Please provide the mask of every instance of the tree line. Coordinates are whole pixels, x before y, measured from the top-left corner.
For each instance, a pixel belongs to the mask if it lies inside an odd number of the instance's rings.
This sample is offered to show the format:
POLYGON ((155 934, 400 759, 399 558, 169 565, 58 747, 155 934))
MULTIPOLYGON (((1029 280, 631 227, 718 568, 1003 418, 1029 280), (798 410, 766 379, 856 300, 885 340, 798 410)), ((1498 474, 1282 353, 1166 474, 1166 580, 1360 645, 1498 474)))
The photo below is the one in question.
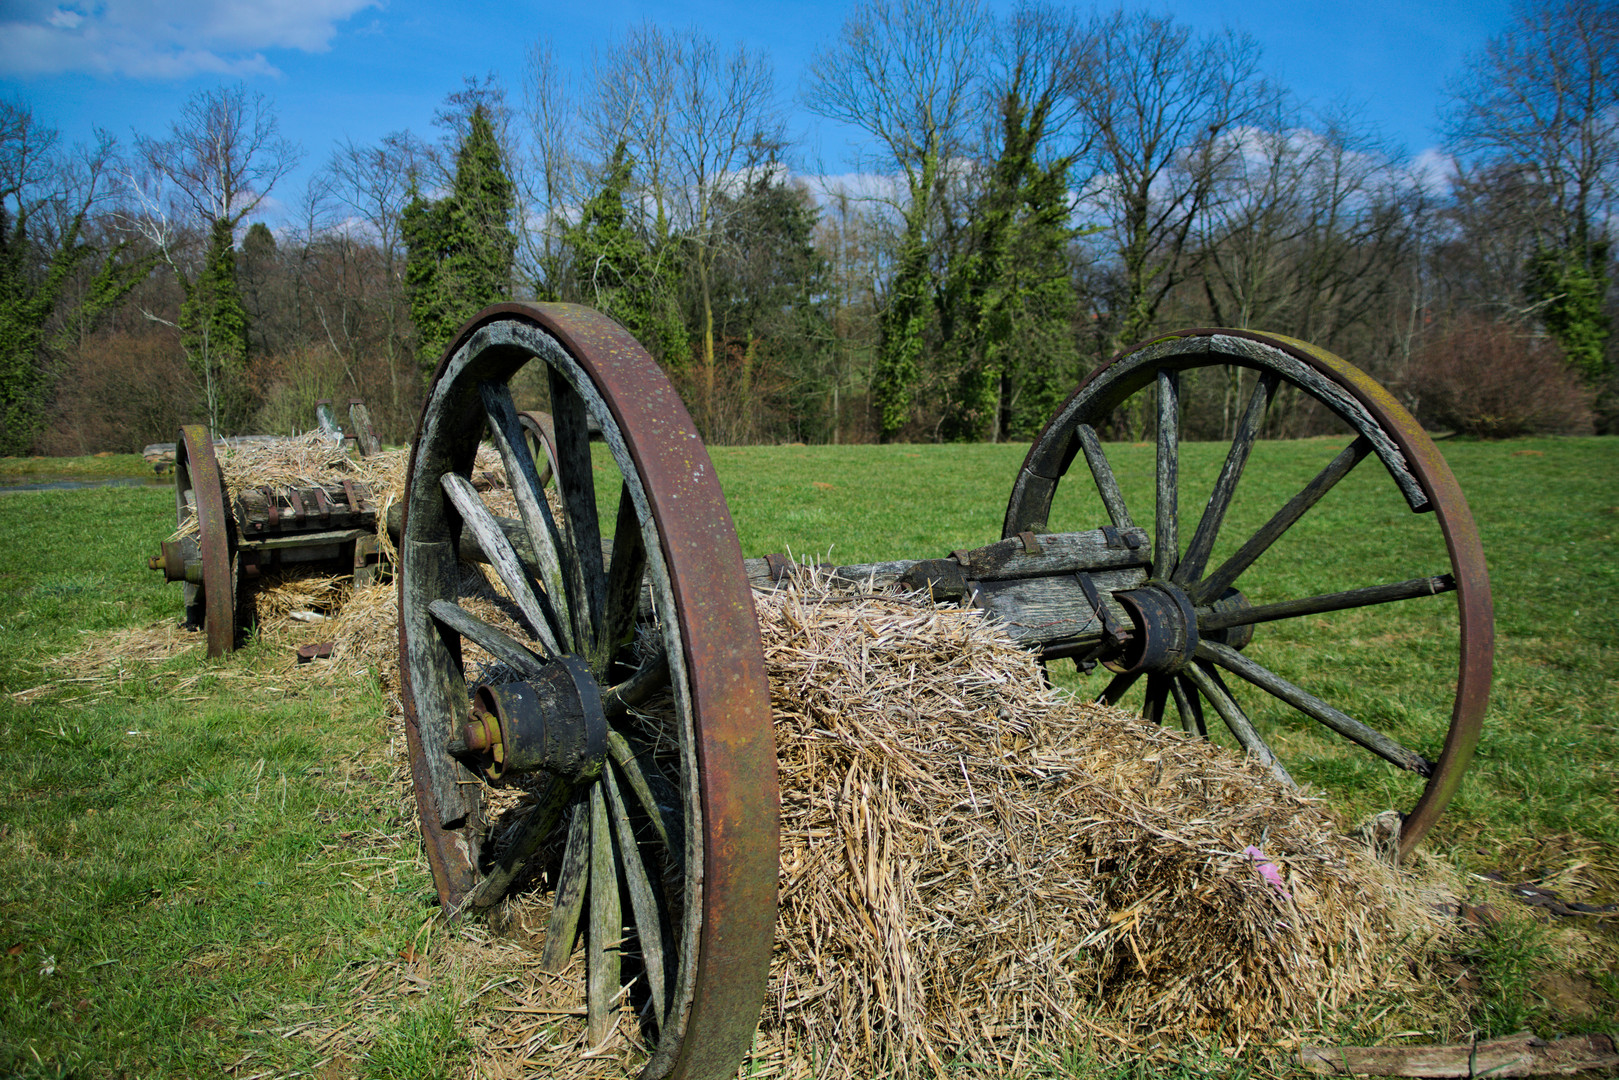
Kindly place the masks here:
MULTIPOLYGON (((858 172, 834 179, 800 167, 768 55, 691 30, 636 26, 571 71, 543 40, 532 47, 519 85, 468 79, 432 119, 436 138, 405 132, 335 147, 301 194, 281 190, 302 156, 266 98, 237 85, 197 93, 163 133, 67 148, 24 101, 0 102, 0 454, 129 451, 198 420, 222 434, 308 429, 316 399, 365 398, 385 440, 409 440, 428 376, 458 325, 488 303, 510 298, 584 302, 622 322, 666 367, 710 442, 1028 439, 1086 372, 1129 344, 1177 326, 1213 325, 1281 331, 1339 352, 1386 383, 1431 426, 1486 436, 1619 427, 1611 281, 1619 158, 1619 4, 1579 0, 1529 4, 1451 79, 1444 163, 1402 161, 1349 114, 1308 110, 1265 72, 1256 43, 1234 30, 1202 35, 1164 15, 1026 4, 999 18, 972 1, 866 0, 814 57, 796 93, 808 110, 865 134, 858 172), (272 191, 290 211, 274 231, 257 218, 272 191)), ((1228 435, 1247 390, 1233 367, 1183 389, 1191 437, 1228 435)), ((1267 421, 1272 436, 1310 435, 1324 419, 1284 398, 1267 421)), ((1141 437, 1151 416, 1118 415, 1115 436, 1141 437)))

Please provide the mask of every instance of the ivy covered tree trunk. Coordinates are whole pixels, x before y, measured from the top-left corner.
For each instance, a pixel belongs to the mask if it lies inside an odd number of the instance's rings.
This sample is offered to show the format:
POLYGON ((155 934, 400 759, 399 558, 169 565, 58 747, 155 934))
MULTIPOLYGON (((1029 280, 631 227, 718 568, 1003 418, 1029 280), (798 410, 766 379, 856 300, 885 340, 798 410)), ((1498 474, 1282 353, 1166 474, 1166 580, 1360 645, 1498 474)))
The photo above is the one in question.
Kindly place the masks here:
POLYGON ((1599 389, 1605 387, 1612 374, 1605 353, 1611 326, 1606 309, 1608 244, 1600 241, 1582 243, 1566 248, 1541 248, 1530 258, 1526 274, 1526 292, 1547 330, 1562 348, 1569 364, 1581 373, 1588 385, 1599 389))
POLYGON ((1003 147, 986 190, 975 209, 966 251, 952 271, 947 293, 950 354, 956 367, 955 390, 943 429, 949 438, 999 440, 1035 430, 1054 409, 1078 367, 1071 321, 1077 302, 1067 261, 1067 249, 1076 232, 1068 225, 1068 158, 1042 165, 1036 157, 1050 103, 1048 98, 1027 109, 1014 87, 1003 103, 1003 147))
POLYGON ((13 221, 4 206, 0 206, 0 455, 19 456, 32 453, 49 420, 61 368, 60 357, 75 335, 129 293, 151 270, 153 257, 124 261, 127 244, 120 242, 103 252, 83 242, 84 211, 72 218, 53 249, 41 252, 27 230, 26 212, 13 221), (64 311, 64 288, 77 269, 93 259, 101 261, 82 295, 64 311), (44 271, 39 275, 29 272, 43 263, 44 271))
POLYGON ((890 443, 909 420, 914 387, 919 375, 919 361, 933 304, 934 278, 925 231, 940 163, 935 149, 923 156, 918 180, 912 188, 897 267, 890 286, 890 294, 879 323, 880 338, 871 384, 872 403, 877 412, 880 442, 890 443))

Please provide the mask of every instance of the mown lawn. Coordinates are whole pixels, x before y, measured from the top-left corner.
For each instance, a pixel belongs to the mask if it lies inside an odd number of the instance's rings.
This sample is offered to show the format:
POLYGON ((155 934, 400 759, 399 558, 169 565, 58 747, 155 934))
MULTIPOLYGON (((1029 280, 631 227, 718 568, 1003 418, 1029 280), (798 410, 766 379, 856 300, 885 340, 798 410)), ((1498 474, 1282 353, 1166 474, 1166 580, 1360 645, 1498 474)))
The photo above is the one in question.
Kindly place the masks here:
MULTIPOLYGON (((179 593, 144 565, 173 524, 173 493, 165 488, 0 494, 0 1033, 0 1076, 320 1075, 439 1076, 464 1071, 472 1038, 463 990, 438 985, 379 1004, 369 1000, 375 971, 413 961, 433 937, 433 887, 417 854, 384 721, 387 704, 371 673, 294 670, 286 649, 258 643, 211 664, 196 651, 156 665, 131 660, 91 681, 73 682, 51 661, 121 629, 174 622, 179 593), (287 1033, 357 1026, 329 1043, 287 1033), (360 1059, 344 1059, 335 1046, 364 1047, 360 1059)), ((1480 526, 1494 586, 1498 634, 1495 694, 1475 765, 1428 843, 1469 870, 1553 874, 1579 864, 1594 903, 1619 901, 1619 717, 1619 439, 1444 444, 1480 526)), ((941 555, 996 539, 1021 446, 716 447, 712 452, 747 555, 786 550, 846 562, 941 555)), ((1435 748, 1445 726, 1448 605, 1433 599, 1261 628, 1254 655, 1353 714, 1422 748, 1435 748)), ((1375 463, 1366 462, 1241 583, 1257 603, 1446 570, 1427 517, 1411 516, 1375 463)), ((1299 780, 1315 785, 1347 819, 1414 800, 1415 785, 1286 712, 1253 703, 1257 719, 1299 780)), ((1533 992, 1534 967, 1559 961, 1532 922, 1479 948, 1483 1031, 1533 1026, 1542 1036, 1593 1024, 1533 992)), ((1310 441, 1258 446, 1216 560, 1320 468, 1342 442, 1310 441)), ((1150 527, 1150 446, 1108 447, 1139 523, 1150 527)), ((1185 446, 1183 541, 1225 451, 1222 445, 1185 446)), ((1076 483, 1064 489, 1053 527, 1093 527, 1105 519, 1076 483)), ((1584 978, 1619 1013, 1619 981, 1599 963, 1584 978)), ((97 459, 110 475, 130 475, 139 458, 97 459)), ((1 461, 0 477, 40 471, 1 461)))

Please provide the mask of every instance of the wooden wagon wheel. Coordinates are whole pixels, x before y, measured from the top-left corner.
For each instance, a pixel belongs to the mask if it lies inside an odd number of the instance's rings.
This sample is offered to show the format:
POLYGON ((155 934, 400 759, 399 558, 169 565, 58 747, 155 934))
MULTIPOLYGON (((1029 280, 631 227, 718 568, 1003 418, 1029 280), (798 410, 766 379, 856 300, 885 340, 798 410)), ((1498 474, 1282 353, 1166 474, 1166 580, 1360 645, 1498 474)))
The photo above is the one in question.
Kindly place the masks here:
POLYGON ((555 472, 555 432, 554 421, 549 413, 539 410, 528 410, 518 414, 530 454, 538 470, 538 483, 542 487, 549 483, 555 472))
POLYGON ((182 426, 176 447, 175 476, 177 522, 183 533, 192 517, 196 522, 196 541, 202 569, 201 582, 185 581, 184 588, 185 626, 205 630, 208 657, 217 657, 233 650, 236 639, 236 541, 233 522, 226 510, 223 479, 208 429, 201 425, 182 426))
POLYGON ((1138 627, 1130 650, 1111 659, 1113 675, 1098 699, 1114 703, 1144 675, 1143 714, 1160 720, 1171 700, 1187 730, 1202 732, 1206 702, 1248 753, 1287 775, 1227 684, 1227 675, 1276 700, 1425 781, 1401 828, 1400 853, 1405 855, 1433 825, 1455 792, 1479 738, 1492 673, 1493 623, 1490 591, 1478 533, 1453 474, 1419 424, 1375 381, 1333 354, 1290 338, 1242 331, 1197 329, 1149 342, 1093 371, 1037 437, 1014 484, 1002 536, 1046 529, 1058 483, 1080 454, 1114 527, 1132 525, 1131 512, 1096 433, 1132 395, 1144 394, 1156 427, 1157 461, 1153 505, 1143 508, 1153 516, 1152 568, 1148 587, 1121 596, 1138 627), (1455 591, 1457 671, 1449 726, 1437 756, 1420 754, 1283 678, 1244 651, 1262 624, 1422 597, 1455 591), (1244 573, 1365 457, 1379 457, 1411 512, 1433 515, 1449 565, 1423 568, 1424 577, 1253 605, 1238 589, 1244 573), (1210 570, 1215 543, 1269 406, 1285 383, 1340 416, 1355 438, 1263 525, 1210 570), (1180 376, 1189 370, 1221 364, 1258 372, 1222 469, 1189 537, 1179 526, 1180 376))
POLYGON ((620 941, 639 969, 635 1001, 652 1051, 645 1077, 732 1076, 756 1028, 768 971, 775 913, 779 813, 768 688, 750 594, 731 520, 708 457, 683 405, 655 362, 620 326, 594 311, 569 305, 504 304, 488 309, 461 330, 433 377, 410 464, 399 565, 402 686, 412 771, 424 838, 442 904, 448 914, 493 904, 549 836, 563 847, 543 954, 546 967, 560 968, 585 938, 588 1030, 593 1044, 607 1035, 621 991, 620 941), (550 389, 560 513, 553 516, 511 395, 510 380, 528 363, 541 364, 550 389), (473 533, 525 623, 527 633, 512 635, 479 618, 457 601, 457 548, 463 531, 473 533), (550 780, 525 821, 490 843, 477 782, 526 769, 544 772, 550 780), (486 430, 503 458, 522 521, 498 521, 469 482, 476 446, 486 430), (588 435, 594 418, 621 479, 600 519, 588 435), (674 720, 655 720, 634 706, 664 691, 674 720), (465 657, 470 646, 495 659, 479 673, 465 657))

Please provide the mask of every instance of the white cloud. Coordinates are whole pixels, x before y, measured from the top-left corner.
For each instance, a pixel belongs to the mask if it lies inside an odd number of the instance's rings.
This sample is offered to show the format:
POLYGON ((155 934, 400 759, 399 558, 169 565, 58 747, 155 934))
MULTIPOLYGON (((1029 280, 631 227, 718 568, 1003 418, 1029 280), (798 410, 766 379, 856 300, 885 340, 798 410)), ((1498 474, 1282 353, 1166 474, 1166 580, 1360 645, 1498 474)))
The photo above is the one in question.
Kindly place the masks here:
POLYGON ((160 79, 179 78, 198 73, 229 75, 278 74, 262 50, 281 48, 320 53, 328 49, 341 21, 367 8, 380 6, 381 0, 81 0, 65 4, 48 0, 7 0, 0 16, 0 76, 24 76, 76 71, 160 79))

